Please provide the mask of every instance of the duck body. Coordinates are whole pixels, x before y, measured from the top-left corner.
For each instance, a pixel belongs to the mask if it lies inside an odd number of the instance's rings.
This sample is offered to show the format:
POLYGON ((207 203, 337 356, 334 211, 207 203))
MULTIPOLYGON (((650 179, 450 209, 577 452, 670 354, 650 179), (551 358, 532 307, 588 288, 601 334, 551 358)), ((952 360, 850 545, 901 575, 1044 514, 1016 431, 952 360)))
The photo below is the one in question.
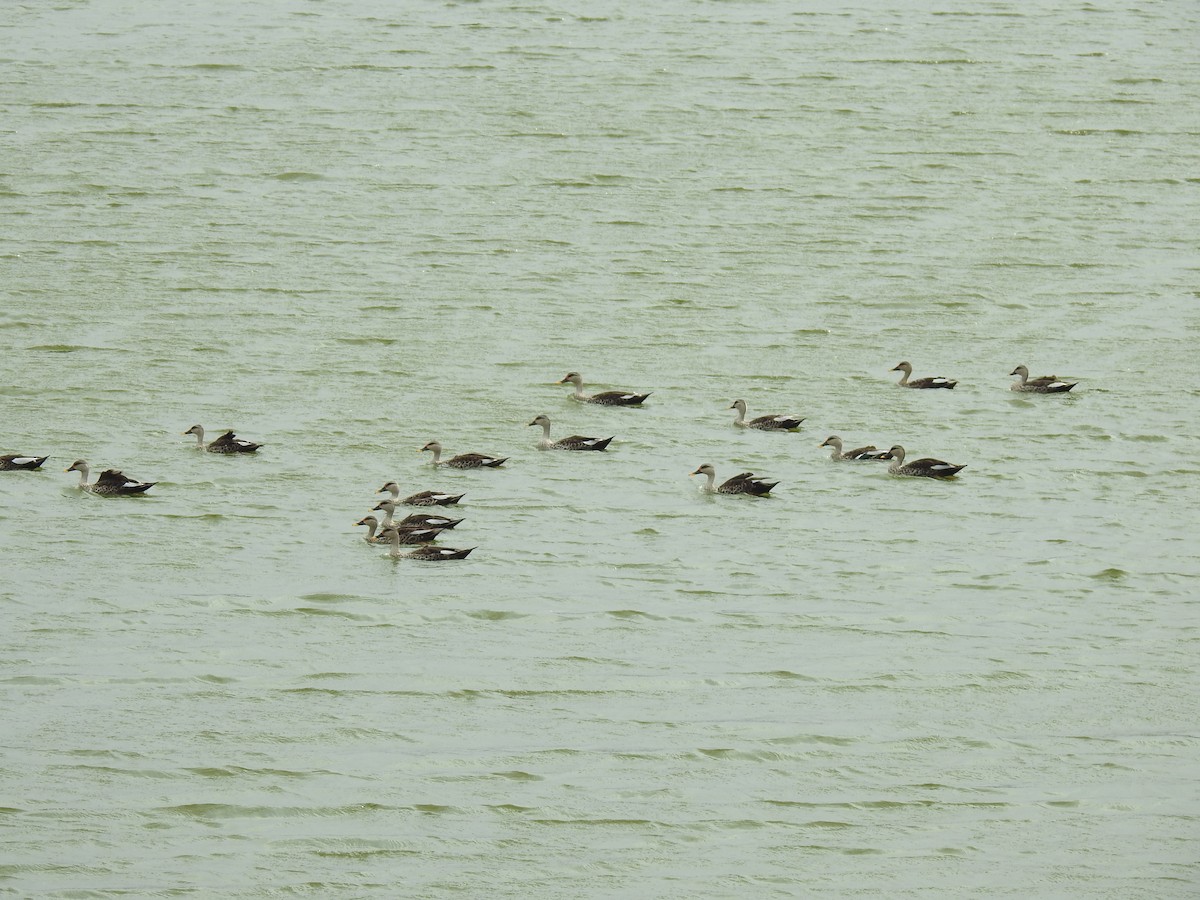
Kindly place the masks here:
POLYGON ((254 453, 262 446, 261 444, 238 438, 234 432, 230 431, 225 433, 213 441, 205 448, 207 452, 212 453, 225 454, 254 453))
POLYGON ((940 478, 947 478, 952 477, 967 466, 952 464, 933 458, 926 458, 918 459, 909 463, 905 463, 905 449, 899 445, 895 445, 888 450, 893 460, 888 469, 889 473, 895 475, 940 478))
POLYGON ((641 393, 618 391, 607 391, 592 395, 586 394, 583 390, 583 383, 581 375, 576 372, 570 372, 557 383, 561 384, 570 383, 574 385, 575 390, 571 397, 577 401, 610 406, 636 406, 642 404, 653 392, 641 393))
POLYGON ((201 425, 194 425, 183 433, 195 435, 197 439, 197 446, 207 452, 219 454, 228 454, 251 453, 255 452, 263 445, 238 438, 233 431, 228 431, 208 444, 204 445, 204 437, 205 431, 201 425))
POLYGON ((434 514, 419 514, 415 513, 407 516, 398 523, 402 528, 435 528, 441 530, 447 530, 452 529, 462 522, 462 518, 451 518, 434 514))
POLYGON ((593 451, 604 451, 615 437, 597 438, 574 435, 557 440, 551 440, 550 435, 551 422, 546 415, 538 415, 528 426, 541 426, 543 430, 543 437, 538 443, 538 448, 542 450, 593 451))
POLYGON ((902 361, 890 371, 901 371, 903 374, 898 384, 903 387, 918 389, 953 389, 958 382, 941 376, 927 377, 911 380, 912 366, 908 361, 902 361))
POLYGON ((157 483, 139 482, 126 476, 120 470, 110 469, 102 471, 94 483, 88 485, 87 480, 90 469, 86 461, 77 459, 65 472, 75 471, 80 473, 79 487, 93 494, 111 496, 125 496, 142 494, 157 483))
POLYGON ((453 495, 448 493, 428 490, 416 493, 400 499, 400 491, 396 482, 388 482, 376 493, 389 493, 394 501, 399 504, 415 506, 443 506, 456 505, 466 494, 453 495))
POLYGON ((765 431, 792 431, 798 428, 803 421, 803 417, 784 415, 766 415, 757 417, 748 421, 745 419, 747 408, 744 400, 738 399, 728 408, 737 410, 737 415, 734 422, 734 426, 765 431))
POLYGON ((39 457, 28 456, 17 454, 7 454, 0 457, 0 471, 33 470, 39 469, 48 458, 47 456, 39 457))
POLYGON ((457 455, 441 462, 442 445, 436 441, 430 441, 419 450, 433 452, 433 466, 442 465, 451 468, 461 469, 494 468, 502 466, 508 459, 508 457, 501 458, 486 454, 474 453, 468 453, 457 455))
POLYGON ((1018 392, 1041 393, 1067 393, 1079 383, 1069 383, 1052 375, 1030 378, 1027 367, 1019 365, 1009 375, 1019 376, 1020 380, 1011 384, 1010 389, 1018 392))
POLYGON ((425 545, 415 549, 407 554, 408 558, 427 561, 442 561, 459 560, 467 558, 475 548, 456 549, 456 548, 437 547, 429 545, 425 545))
POLYGON ((755 476, 749 472, 740 473, 727 480, 718 486, 714 486, 715 482, 715 468, 708 464, 703 464, 689 475, 706 475, 707 481, 703 490, 710 493, 733 494, 742 494, 756 496, 766 496, 780 482, 769 482, 755 476))
POLYGON ((856 461, 873 461, 888 460, 892 459, 890 451, 880 450, 872 445, 861 447, 846 451, 842 449, 843 443, 841 438, 835 435, 826 439, 820 446, 823 447, 828 446, 832 447, 831 459, 841 461, 851 460, 856 461))
POLYGON ((390 556, 394 558, 407 558, 430 561, 443 561, 465 559, 475 548, 462 549, 441 547, 435 547, 428 544, 422 545, 407 553, 402 553, 398 548, 404 543, 413 543, 404 539, 402 531, 394 527, 385 527, 381 535, 382 541, 391 544, 390 556))
POLYGON ((401 504, 415 506, 448 506, 458 504, 465 494, 454 495, 443 492, 429 491, 423 491, 407 497, 399 501, 401 504))

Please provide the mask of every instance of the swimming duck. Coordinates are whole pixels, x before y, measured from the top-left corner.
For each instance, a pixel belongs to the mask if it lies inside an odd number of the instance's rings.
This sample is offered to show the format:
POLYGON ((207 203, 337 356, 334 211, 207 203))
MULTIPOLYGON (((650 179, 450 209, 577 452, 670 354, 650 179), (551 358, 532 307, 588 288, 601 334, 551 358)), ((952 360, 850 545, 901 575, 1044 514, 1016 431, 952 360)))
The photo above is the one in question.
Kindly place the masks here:
POLYGON ((375 493, 388 492, 396 503, 400 504, 418 506, 443 506, 456 505, 465 494, 454 495, 447 493, 427 490, 409 496, 403 499, 399 499, 400 491, 396 482, 388 482, 375 493))
POLYGON ((373 507, 373 511, 382 511, 386 514, 381 527, 389 527, 393 525, 406 529, 432 528, 443 529, 450 529, 461 523, 462 519, 455 519, 433 514, 412 514, 397 522, 393 521, 396 503, 393 499, 386 499, 373 507))
POLYGON ((432 561, 440 561, 464 559, 476 548, 461 549, 442 547, 425 544, 407 553, 402 553, 399 548, 403 540, 401 530, 394 527, 384 528, 381 537, 386 541, 391 543, 391 549, 389 555, 393 558, 407 558, 432 561))
POLYGON ((623 406, 633 406, 642 404, 653 392, 648 392, 643 394, 621 391, 608 391, 590 395, 584 393, 582 377, 578 372, 570 372, 560 380, 559 384, 570 383, 574 385, 575 390, 571 397, 578 401, 602 405, 623 406))
POLYGON ((142 483, 129 478, 118 470, 110 469, 101 472, 95 483, 88 484, 87 480, 90 470, 88 463, 81 459, 75 461, 65 472, 76 471, 80 473, 79 488, 92 493, 102 495, 134 495, 143 493, 156 483, 142 483))
POLYGON ((552 449, 578 451, 604 451, 614 437, 603 439, 573 435, 554 441, 550 439, 550 419, 544 415, 538 415, 528 426, 540 425, 543 430, 543 437, 538 443, 538 448, 542 450, 552 449))
POLYGON ((779 482, 770 483, 758 478, 749 472, 741 473, 727 480, 718 487, 714 487, 715 477, 715 468, 709 464, 704 464, 689 475, 701 474, 706 476, 707 482, 703 490, 710 493, 739 494, 746 494, 758 496, 766 496, 779 482))
POLYGON ((1052 375, 1029 378, 1027 366, 1019 365, 1009 374, 1021 377, 1019 381, 1010 385, 1011 390, 1021 392, 1046 393, 1054 393, 1069 392, 1078 382, 1072 383, 1066 382, 1052 375))
MULTIPOLYGON (((436 539, 442 529, 438 528, 407 528, 401 527, 396 523, 385 523, 382 528, 386 531, 394 531, 399 533, 398 543, 407 544, 422 544, 431 542, 436 539)), ((365 539, 368 543, 388 543, 392 541, 391 537, 376 534, 376 530, 379 526, 378 520, 373 516, 367 516, 354 524, 368 526, 368 533, 365 539)))
POLYGON ((893 460, 888 469, 889 473, 899 475, 941 478, 946 478, 954 476, 966 466, 956 465, 932 458, 924 458, 905 464, 905 449, 899 445, 893 445, 889 452, 893 460))
POLYGON ((789 431, 797 429, 805 418, 786 415, 766 415, 755 418, 747 422, 745 419, 747 408, 744 400, 738 399, 728 408, 737 410, 737 415, 733 425, 740 427, 768 431, 789 431))
POLYGON ((376 517, 368 515, 354 523, 356 526, 361 525, 367 526, 368 532, 364 539, 368 543, 377 544, 390 543, 382 537, 376 535, 379 523, 376 517))
POLYGON ((921 389, 953 389, 958 382, 941 376, 927 377, 909 381, 912 371, 912 365, 906 361, 901 361, 890 371, 902 371, 903 375, 898 383, 902 387, 921 389))
MULTIPOLYGON (((455 519, 435 514, 414 513, 407 516, 396 524, 403 528, 427 528, 451 529, 462 522, 462 518, 455 519)), ((387 526, 393 524, 393 518, 397 501, 393 499, 386 499, 372 509, 385 511, 385 518, 382 525, 387 526)))
POLYGON ((204 428, 197 423, 182 434, 191 434, 196 436, 198 447, 212 453, 223 454, 251 453, 256 451, 263 445, 237 438, 234 432, 230 431, 223 434, 205 446, 204 441, 204 428))
POLYGON ((451 468, 468 469, 488 467, 493 468, 501 466, 508 458, 498 458, 490 455, 475 453, 468 453, 457 455, 443 462, 439 462, 443 447, 438 441, 429 441, 419 451, 431 451, 433 455, 433 466, 443 465, 451 468))
POLYGON ((18 454, 9 454, 0 456, 0 471, 25 470, 34 470, 39 468, 49 457, 38 457, 26 456, 18 454))
POLYGON ((843 443, 841 438, 835 435, 829 437, 819 446, 823 447, 828 446, 832 447, 831 460, 886 460, 891 459, 890 451, 879 450, 872 445, 862 447, 847 451, 842 451, 843 443))

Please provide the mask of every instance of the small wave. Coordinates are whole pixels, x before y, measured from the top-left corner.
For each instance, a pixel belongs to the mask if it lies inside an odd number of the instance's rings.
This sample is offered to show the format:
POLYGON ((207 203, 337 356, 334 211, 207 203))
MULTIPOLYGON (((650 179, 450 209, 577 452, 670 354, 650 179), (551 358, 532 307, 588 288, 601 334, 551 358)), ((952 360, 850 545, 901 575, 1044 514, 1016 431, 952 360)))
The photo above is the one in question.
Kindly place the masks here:
POLYGON ((280 181, 291 182, 321 181, 325 180, 325 176, 315 173, 300 171, 288 171, 267 176, 280 181))
POLYGON ((24 348, 29 351, 40 352, 67 353, 85 351, 108 352, 116 352, 120 353, 129 352, 120 348, 100 347, 85 345, 57 344, 45 344, 43 345, 35 345, 24 348))
POLYGON ((812 682, 820 681, 821 679, 816 678, 787 670, 776 670, 774 671, 759 672, 749 673, 768 677, 786 680, 796 680, 812 682))
POLYGON ((367 622, 374 621, 374 617, 366 615, 352 613, 341 610, 326 609, 313 607, 305 607, 301 606, 289 612, 299 615, 307 615, 323 617, 341 618, 351 621, 356 621, 367 622))
POLYGON ((337 807, 293 807, 247 806, 232 804, 208 803, 196 803, 156 808, 157 812, 176 815, 203 820, 249 818, 276 818, 357 816, 366 811, 393 810, 397 808, 373 803, 356 804, 337 807))
POLYGON ((225 676, 221 676, 209 674, 195 676, 195 680, 216 684, 227 684, 236 683, 238 679, 225 676))
POLYGON ((299 771, 270 768, 256 768, 235 766, 225 767, 187 767, 182 770, 202 777, 219 778, 224 778, 250 776, 256 777, 261 776, 299 778, 319 777, 334 774, 328 770, 299 771))
POLYGON ((606 614, 615 618, 632 620, 635 619, 646 619, 656 621, 664 621, 663 617, 658 616, 642 611, 631 609, 623 609, 621 610, 609 610, 606 614))

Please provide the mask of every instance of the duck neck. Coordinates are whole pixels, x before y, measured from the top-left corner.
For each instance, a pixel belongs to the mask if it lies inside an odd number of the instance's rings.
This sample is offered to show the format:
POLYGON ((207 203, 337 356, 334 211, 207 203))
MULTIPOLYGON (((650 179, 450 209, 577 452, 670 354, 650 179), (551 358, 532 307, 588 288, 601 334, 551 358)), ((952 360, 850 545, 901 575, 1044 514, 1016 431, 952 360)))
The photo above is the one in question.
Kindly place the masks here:
POLYGON ((893 459, 889 467, 889 472, 897 474, 903 465, 905 456, 903 449, 892 449, 893 459))
POLYGON ((441 446, 436 446, 429 449, 432 454, 432 465, 436 467, 439 463, 441 454, 441 446))
POLYGON ((907 386, 911 372, 911 370, 904 368, 900 369, 902 376, 898 385, 907 386))
POLYGON ((574 390, 573 398, 577 400, 587 400, 588 396, 584 393, 582 381, 583 380, 579 379, 572 382, 574 390))
POLYGON ((733 407, 736 412, 736 416, 734 425, 744 427, 746 426, 745 418, 746 412, 745 405, 739 404, 733 407))
POLYGON ((547 422, 537 423, 542 427, 543 435, 538 445, 540 449, 547 449, 551 447, 553 443, 550 438, 550 424, 547 422))
POLYGON ((381 527, 385 527, 393 524, 394 505, 385 505, 381 504, 381 510, 384 514, 384 518, 381 524, 381 527))
POLYGON ((715 492, 715 472, 704 473, 706 480, 703 490, 707 492, 715 492))
POLYGON ((367 521, 366 524, 368 531, 365 540, 369 543, 374 541, 377 528, 377 523, 372 521, 367 521))
POLYGON ((1027 370, 1020 370, 1014 373, 1020 378, 1019 384, 1024 387, 1028 381, 1028 374, 1027 370))
POLYGON ((399 558, 403 555, 400 550, 400 535, 398 529, 392 529, 387 533, 391 543, 391 548, 388 554, 393 558, 399 558))
POLYGON ((193 432, 197 440, 197 446, 203 449, 204 445, 204 431, 202 427, 197 427, 193 432))
POLYGON ((832 449, 831 455, 831 459, 836 460, 842 459, 843 447, 842 442, 839 440, 827 442, 832 449))
POLYGON ((85 465, 77 469, 80 476, 80 480, 78 486, 81 488, 86 488, 90 469, 85 465))

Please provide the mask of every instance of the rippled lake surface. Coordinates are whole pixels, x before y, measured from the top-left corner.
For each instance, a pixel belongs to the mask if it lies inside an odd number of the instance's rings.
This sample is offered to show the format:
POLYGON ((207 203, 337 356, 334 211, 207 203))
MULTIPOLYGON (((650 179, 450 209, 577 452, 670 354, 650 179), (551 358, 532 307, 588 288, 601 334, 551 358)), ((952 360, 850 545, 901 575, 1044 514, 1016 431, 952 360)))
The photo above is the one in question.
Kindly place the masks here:
POLYGON ((294 2, 158 4, 68 0, 11 6, 1 23, 0 452, 51 455, 41 472, 0 472, 1 892, 17 896, 674 897, 856 896, 1193 897, 1200 877, 1198 344, 1200 13, 1192 2, 1113 5, 994 2, 937 7, 669 0, 654 4, 294 2), (406 489, 466 492, 450 545, 479 547, 461 564, 392 560, 354 525, 391 479, 406 489), (968 465, 953 482, 890 477, 882 464, 833 463, 819 444, 830 434, 968 465), (102 499, 77 490, 73 459, 159 483, 140 499, 102 499), (689 473, 704 463, 781 482, 769 499, 705 495, 689 473), (641 410, 579 405, 557 381, 574 369, 594 388, 653 391, 641 410), (435 470, 417 448, 429 441, 511 457, 496 471, 435 470), (196 423, 265 443, 252 458, 202 454, 181 432, 196 423), (616 436, 607 454, 538 452, 537 413, 562 435, 616 436), (1080 382, 1069 396, 1028 396, 1007 390, 1016 364, 1080 382), (729 404, 740 397, 751 412, 805 415, 797 434, 736 430, 729 404), (954 391, 900 390, 892 366, 959 379, 954 391))

